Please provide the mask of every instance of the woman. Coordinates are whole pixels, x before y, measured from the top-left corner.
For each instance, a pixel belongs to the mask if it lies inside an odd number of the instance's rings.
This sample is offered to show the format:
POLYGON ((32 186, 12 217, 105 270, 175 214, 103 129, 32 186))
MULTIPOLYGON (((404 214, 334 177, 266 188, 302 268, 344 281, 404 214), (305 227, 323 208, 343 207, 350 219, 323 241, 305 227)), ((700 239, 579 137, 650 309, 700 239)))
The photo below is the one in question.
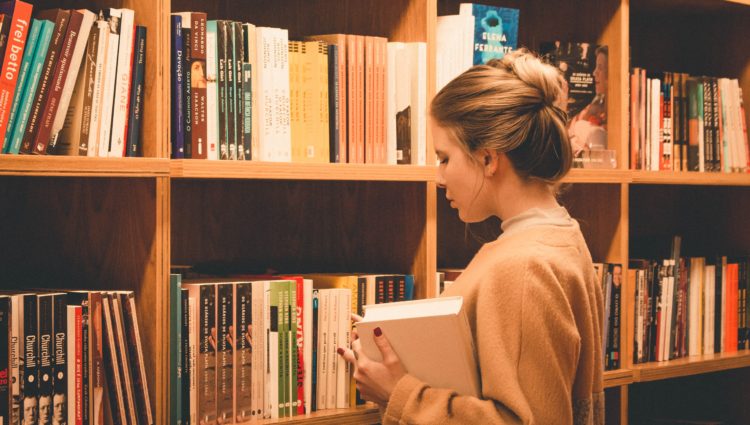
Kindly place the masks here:
POLYGON ((383 363, 365 357, 357 339, 350 349, 339 349, 339 353, 355 367, 354 378, 363 397, 379 404, 383 410, 383 423, 433 424, 442 423, 487 424, 603 424, 603 397, 601 335, 602 298, 590 255, 578 225, 556 201, 554 187, 571 167, 572 153, 567 135, 565 113, 554 105, 560 93, 559 72, 522 48, 486 65, 473 67, 442 88, 431 104, 431 124, 435 150, 440 161, 437 181, 462 220, 471 224, 495 215, 501 219, 503 233, 497 240, 484 245, 444 296, 462 296, 474 339, 481 380, 481 398, 459 395, 449 389, 429 387, 406 372, 380 329, 375 329, 375 341, 383 356, 383 363))

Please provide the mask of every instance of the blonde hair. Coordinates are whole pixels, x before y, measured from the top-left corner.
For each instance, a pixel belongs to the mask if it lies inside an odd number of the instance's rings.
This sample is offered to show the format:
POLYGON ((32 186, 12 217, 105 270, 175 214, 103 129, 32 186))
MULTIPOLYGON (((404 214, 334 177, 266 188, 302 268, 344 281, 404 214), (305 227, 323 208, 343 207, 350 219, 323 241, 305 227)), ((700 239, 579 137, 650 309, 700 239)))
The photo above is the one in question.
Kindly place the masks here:
POLYGON ((450 82, 436 95, 431 104, 431 114, 438 124, 452 133, 466 151, 470 153, 482 149, 493 150, 507 154, 516 172, 524 179, 538 179, 551 184, 562 178, 571 167, 573 154, 566 130, 567 114, 555 104, 561 94, 560 74, 557 69, 544 63, 535 55, 524 48, 506 54, 503 58, 470 68, 450 82))

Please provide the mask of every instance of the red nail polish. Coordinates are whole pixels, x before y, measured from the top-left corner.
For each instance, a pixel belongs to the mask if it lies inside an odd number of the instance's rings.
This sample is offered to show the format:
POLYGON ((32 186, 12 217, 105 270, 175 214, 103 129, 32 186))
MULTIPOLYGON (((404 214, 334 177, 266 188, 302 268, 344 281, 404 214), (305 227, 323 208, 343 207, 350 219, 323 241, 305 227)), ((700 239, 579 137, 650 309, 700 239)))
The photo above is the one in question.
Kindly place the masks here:
POLYGON ((378 337, 382 335, 382 331, 380 327, 376 327, 373 332, 374 332, 374 335, 378 337))
POLYGON ((339 355, 343 355, 345 351, 343 348, 339 348, 338 347, 337 352, 339 355))

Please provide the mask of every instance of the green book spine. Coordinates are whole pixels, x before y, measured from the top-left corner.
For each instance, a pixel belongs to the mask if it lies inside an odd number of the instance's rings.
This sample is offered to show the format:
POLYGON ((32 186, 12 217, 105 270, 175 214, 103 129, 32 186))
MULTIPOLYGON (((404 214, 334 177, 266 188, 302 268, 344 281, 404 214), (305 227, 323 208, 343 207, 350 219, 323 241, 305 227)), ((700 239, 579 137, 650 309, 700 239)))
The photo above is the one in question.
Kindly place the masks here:
POLYGON ((290 416, 297 416, 297 406, 299 406, 297 380, 298 366, 297 331, 297 286, 296 281, 289 281, 289 309, 288 320, 289 326, 288 331, 290 356, 288 377, 289 389, 290 410, 288 410, 290 416))
POLYGON ((10 143, 9 153, 18 154, 34 101, 34 97, 43 69, 45 60, 53 32, 55 24, 50 21, 45 20, 38 39, 36 48, 34 48, 34 55, 29 74, 23 90, 17 93, 21 99, 14 126, 13 133, 10 143))
MULTIPOLYGON (((25 86, 33 60, 36 46, 44 23, 40 20, 34 19, 32 23, 26 44, 29 48, 25 49, 20 70, 18 79, 15 90, 17 95, 14 96, 4 141, 3 153, 9 153, 11 145, 11 139, 18 108, 21 102, 21 91, 25 86)), ((17 151, 12 153, 18 153, 17 151)))
POLYGON ((170 339, 169 343, 170 349, 170 378, 171 382, 170 391, 170 423, 179 425, 182 424, 182 344, 182 305, 181 282, 181 275, 177 274, 170 274, 170 339))

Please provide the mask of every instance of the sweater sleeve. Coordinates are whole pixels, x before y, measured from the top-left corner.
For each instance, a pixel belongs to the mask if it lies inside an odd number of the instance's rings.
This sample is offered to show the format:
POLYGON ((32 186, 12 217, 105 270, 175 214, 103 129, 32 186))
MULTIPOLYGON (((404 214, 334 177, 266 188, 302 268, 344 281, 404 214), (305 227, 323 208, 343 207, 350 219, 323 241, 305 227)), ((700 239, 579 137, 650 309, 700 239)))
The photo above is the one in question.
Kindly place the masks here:
POLYGON ((579 345, 579 339, 572 313, 552 271, 542 265, 529 264, 517 273, 501 273, 503 281, 497 276, 479 286, 474 317, 468 318, 476 323, 475 340, 481 376, 482 398, 459 395, 448 389, 433 388, 408 374, 399 381, 391 396, 383 418, 383 424, 466 424, 471 423, 494 424, 572 424, 571 386, 575 376, 579 345))

